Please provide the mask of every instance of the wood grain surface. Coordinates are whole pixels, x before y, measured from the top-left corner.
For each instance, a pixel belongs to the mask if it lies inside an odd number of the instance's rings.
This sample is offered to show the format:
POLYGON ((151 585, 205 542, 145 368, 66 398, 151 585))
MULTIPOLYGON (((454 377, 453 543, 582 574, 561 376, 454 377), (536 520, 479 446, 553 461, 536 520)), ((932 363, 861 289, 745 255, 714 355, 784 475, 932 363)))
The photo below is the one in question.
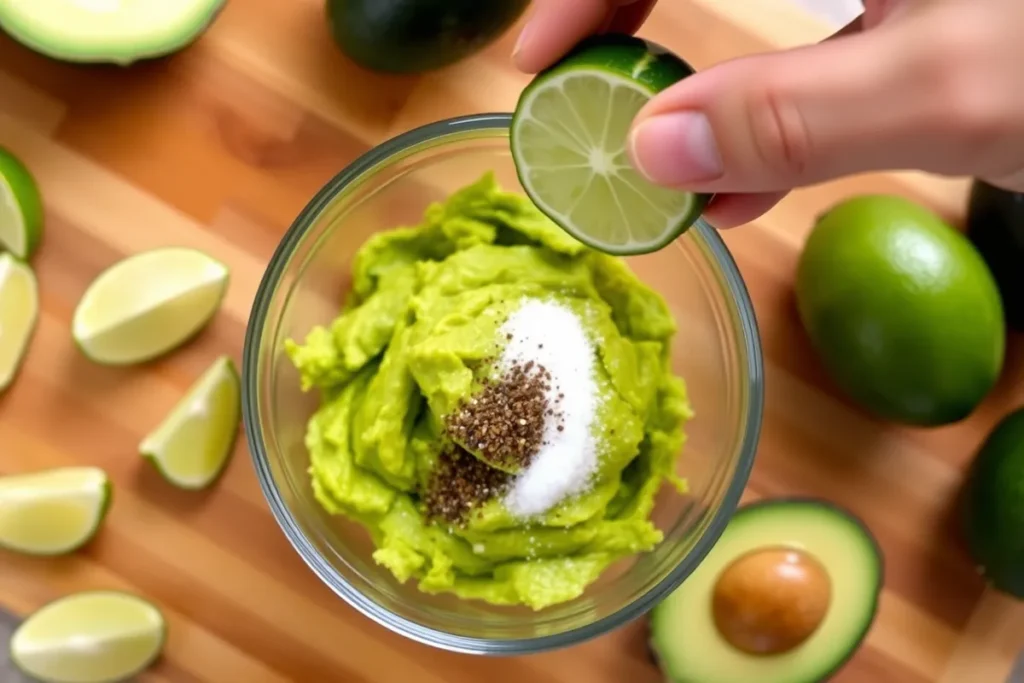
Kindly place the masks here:
MULTIPOLYGON (((642 621, 569 650, 505 660, 458 656, 407 642, 350 610, 308 571, 280 533, 262 498, 242 439, 225 478, 205 495, 176 491, 139 464, 135 445, 217 354, 239 356, 252 297, 272 250, 292 219, 320 186, 354 157, 389 136, 443 116, 511 109, 526 79, 509 65, 513 32, 478 57, 438 73, 417 77, 381 77, 355 68, 328 42, 320 0, 233 0, 203 39, 173 58, 122 68, 81 67, 49 61, 0 36, 0 143, 24 158, 40 182, 46 202, 47 237, 34 262, 41 283, 42 315, 25 365, 15 385, 0 398, 0 473, 79 463, 97 464, 109 470, 117 488, 115 508, 102 534, 84 552, 48 561, 0 553, 0 603, 23 615, 56 596, 84 588, 115 587, 136 591, 156 601, 168 614, 171 633, 164 659, 141 680, 166 683, 387 682, 653 683, 661 678, 646 654, 642 621), (234 276, 222 313, 197 341, 141 371, 92 366, 70 344, 70 313, 89 280, 114 260, 142 249, 171 243, 194 245, 230 263, 234 276)), ((749 286, 762 332, 767 368, 767 404, 763 435, 747 498, 800 494, 824 495, 860 514, 877 535, 887 557, 886 586, 878 617, 861 651, 834 679, 843 683, 1002 682, 1024 640, 1024 607, 985 589, 959 543, 950 516, 964 467, 995 420, 1022 400, 1024 357, 1019 338, 1012 342, 1004 379, 978 412, 961 424, 931 431, 902 428, 874 420, 839 397, 817 364, 793 314, 791 282, 798 252, 816 212, 845 195, 872 190, 896 192, 929 204, 956 222, 962 216, 967 182, 912 174, 859 176, 797 192, 757 223, 725 234, 749 286)), ((700 68, 733 56, 820 40, 828 29, 782 0, 663 0, 642 34, 673 47, 700 68)))

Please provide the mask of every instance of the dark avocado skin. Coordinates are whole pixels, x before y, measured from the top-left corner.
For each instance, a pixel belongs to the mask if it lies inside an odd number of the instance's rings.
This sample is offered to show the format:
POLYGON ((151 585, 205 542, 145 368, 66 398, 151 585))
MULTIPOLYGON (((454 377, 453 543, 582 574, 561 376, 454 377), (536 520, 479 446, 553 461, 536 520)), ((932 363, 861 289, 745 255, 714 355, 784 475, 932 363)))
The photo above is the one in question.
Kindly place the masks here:
POLYGON ((997 589, 1024 601, 1024 479, 1024 406, 1004 416, 987 437, 978 452, 967 474, 963 499, 963 525, 968 548, 972 558, 988 581, 997 589))
POLYGON ((529 4, 529 0, 327 0, 327 15, 334 39, 342 51, 358 64, 370 70, 393 73, 421 73, 453 64, 474 54, 493 42, 515 23, 529 4))
POLYGON ((1002 297, 1007 326, 1017 331, 1024 331, 1024 193, 1016 193, 993 186, 983 181, 975 180, 969 196, 966 221, 967 234, 984 258, 993 274, 1002 297))

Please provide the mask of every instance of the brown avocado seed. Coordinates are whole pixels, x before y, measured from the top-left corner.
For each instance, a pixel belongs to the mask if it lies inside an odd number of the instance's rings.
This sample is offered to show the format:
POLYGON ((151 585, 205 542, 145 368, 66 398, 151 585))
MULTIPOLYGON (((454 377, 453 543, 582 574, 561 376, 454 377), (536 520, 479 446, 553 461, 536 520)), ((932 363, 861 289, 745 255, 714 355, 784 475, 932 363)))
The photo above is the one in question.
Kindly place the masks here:
POLYGON ((771 547, 750 552, 741 556, 725 569, 719 577, 713 591, 712 607, 715 624, 723 638, 734 647, 750 654, 771 655, 789 651, 809 638, 820 625, 828 611, 831 597, 831 580, 820 562, 801 550, 782 547, 771 547))

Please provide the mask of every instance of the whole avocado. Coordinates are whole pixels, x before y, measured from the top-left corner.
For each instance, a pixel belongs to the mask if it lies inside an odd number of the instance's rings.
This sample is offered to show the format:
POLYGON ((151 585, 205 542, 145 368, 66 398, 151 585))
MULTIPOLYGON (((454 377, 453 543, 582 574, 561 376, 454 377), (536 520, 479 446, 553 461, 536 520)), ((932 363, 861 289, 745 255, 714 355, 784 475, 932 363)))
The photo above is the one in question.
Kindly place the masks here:
POLYGON ((326 9, 333 38, 343 52, 360 65, 371 70, 392 73, 421 73, 453 64, 474 54, 493 42, 515 23, 529 4, 529 0, 327 0, 326 9))
POLYGON ((1014 330, 1024 331, 1024 193, 1013 192, 999 188, 977 179, 972 185, 967 207, 966 226, 968 236, 984 258, 993 274, 1002 296, 1007 325, 1014 330))
POLYGON ((1024 599, 1024 476, 1024 406, 1006 415, 988 435, 978 452, 967 474, 962 505, 964 532, 970 554, 979 569, 995 588, 1019 599, 1024 599))

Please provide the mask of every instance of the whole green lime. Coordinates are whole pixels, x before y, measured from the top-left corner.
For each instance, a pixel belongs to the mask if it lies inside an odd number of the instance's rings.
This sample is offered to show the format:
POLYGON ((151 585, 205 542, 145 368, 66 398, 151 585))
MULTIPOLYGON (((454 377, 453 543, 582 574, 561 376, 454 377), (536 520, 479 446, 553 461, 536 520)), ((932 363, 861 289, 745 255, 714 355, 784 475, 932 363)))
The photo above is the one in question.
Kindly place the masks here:
POLYGON ((964 236, 927 209, 905 198, 886 195, 865 195, 844 200, 818 218, 799 259, 796 280, 798 313, 815 349, 833 380, 854 400, 881 418, 925 427, 953 423, 968 416, 993 387, 1002 369, 1005 345, 1005 326, 998 288, 982 257, 964 236))

